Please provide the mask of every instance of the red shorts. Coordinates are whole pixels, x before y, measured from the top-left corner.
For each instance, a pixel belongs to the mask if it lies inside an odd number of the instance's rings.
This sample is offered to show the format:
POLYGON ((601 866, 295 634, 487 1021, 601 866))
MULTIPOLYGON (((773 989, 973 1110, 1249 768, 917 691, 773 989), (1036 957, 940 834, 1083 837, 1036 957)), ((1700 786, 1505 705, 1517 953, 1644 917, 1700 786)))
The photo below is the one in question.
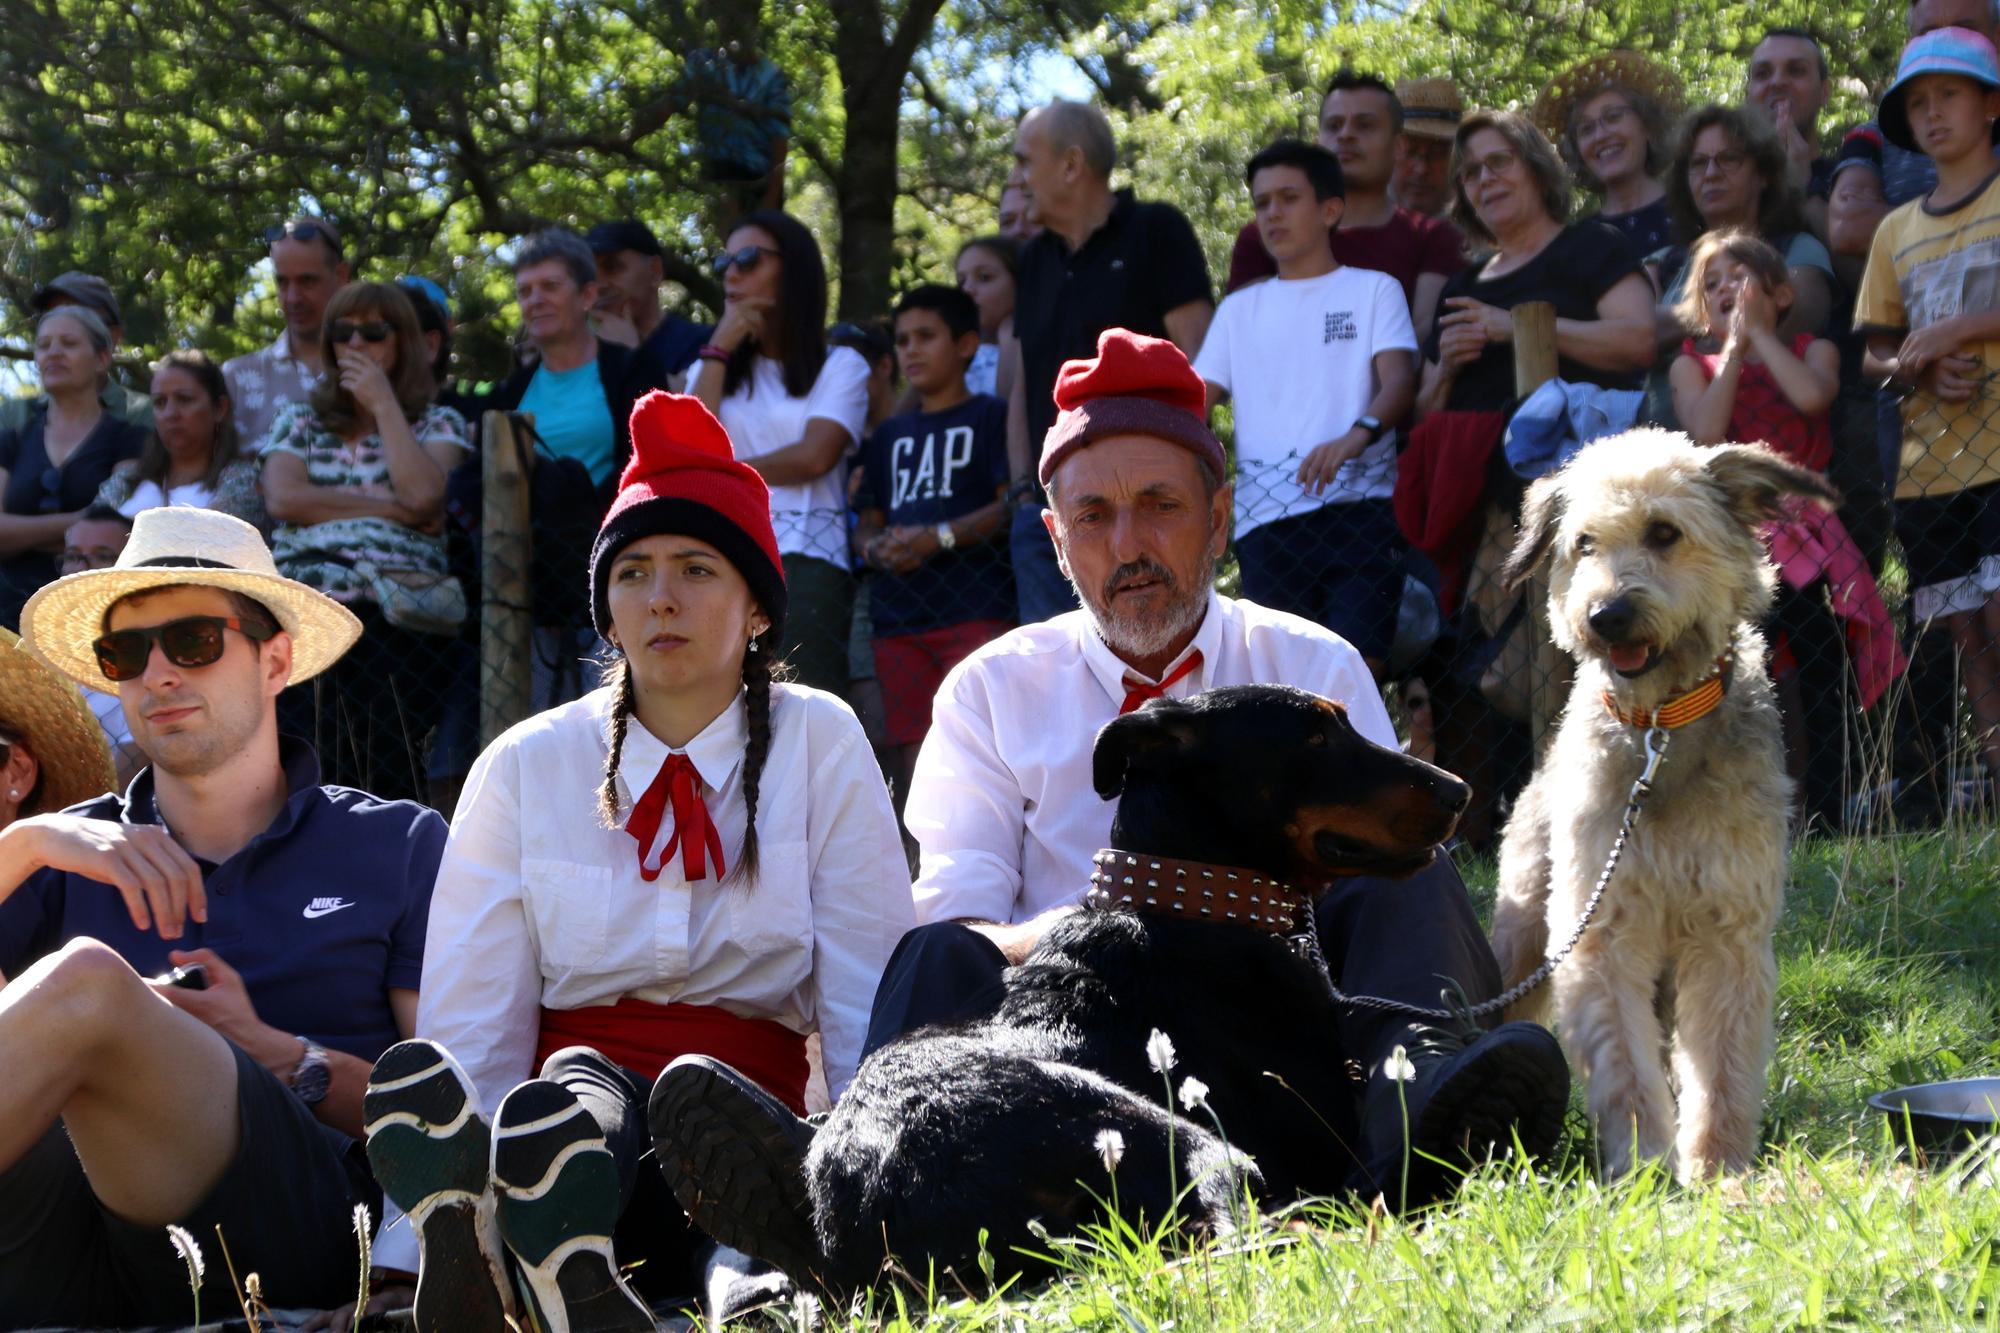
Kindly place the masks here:
POLYGON ((876 671, 884 702, 886 740, 893 746, 919 744, 930 727, 933 699, 947 672, 970 653, 1012 627, 1011 622, 995 619, 980 619, 913 633, 875 638, 873 643, 876 671))

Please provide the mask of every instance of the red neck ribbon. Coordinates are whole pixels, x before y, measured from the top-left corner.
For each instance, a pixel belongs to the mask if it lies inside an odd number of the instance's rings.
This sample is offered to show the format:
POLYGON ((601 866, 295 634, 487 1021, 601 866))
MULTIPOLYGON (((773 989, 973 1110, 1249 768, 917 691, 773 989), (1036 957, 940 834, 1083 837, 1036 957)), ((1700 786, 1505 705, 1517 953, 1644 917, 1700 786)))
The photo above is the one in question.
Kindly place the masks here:
POLYGON ((666 861, 680 848, 685 878, 691 882, 707 877, 707 858, 712 856, 717 880, 726 874, 719 834, 710 818, 702 794, 703 779, 685 753, 670 753, 643 796, 635 804, 624 830, 638 842, 640 875, 649 884, 657 879, 666 861), (647 860, 669 803, 673 811, 674 831, 657 864, 648 867, 647 860))
POLYGON ((1203 659, 1201 651, 1196 648, 1181 664, 1157 684, 1148 683, 1128 672, 1123 679, 1127 692, 1119 711, 1121 716, 1134 710, 1149 700, 1163 696, 1166 690, 1199 667, 1203 659))

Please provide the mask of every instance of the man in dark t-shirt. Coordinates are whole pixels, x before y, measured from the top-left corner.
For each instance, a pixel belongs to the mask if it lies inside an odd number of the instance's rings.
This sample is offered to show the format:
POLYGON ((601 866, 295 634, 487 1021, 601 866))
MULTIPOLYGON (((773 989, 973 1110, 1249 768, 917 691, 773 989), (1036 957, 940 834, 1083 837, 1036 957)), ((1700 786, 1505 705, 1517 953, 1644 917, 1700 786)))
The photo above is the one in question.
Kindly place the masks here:
MULTIPOLYGON (((44 587, 23 612, 24 643, 72 681, 117 690, 135 741, 150 761, 125 791, 0 829, 0 1047, 11 1055, 0 1110, 0 1324, 114 1326, 184 1322, 190 1282, 161 1229, 175 1223, 207 1242, 222 1228, 239 1272, 257 1271, 274 1306, 333 1306, 354 1293, 354 1204, 381 1208, 359 1151, 361 1101, 373 1060, 413 1030, 429 901, 447 830, 434 810, 321 783, 312 750, 277 733, 277 693, 334 663, 360 628, 338 603, 277 573, 261 536, 249 524, 210 509, 160 508, 141 513, 117 562, 44 587), (205 987, 148 979, 177 966, 205 968, 205 987)), ((211 1262, 200 1294, 213 1309, 233 1299, 228 1266, 211 1262)))
POLYGON ((1831 186, 1833 159, 1819 153, 1818 119, 1832 91, 1826 58, 1818 39, 1807 29, 1789 26, 1769 28, 1752 52, 1746 71, 1744 103, 1762 108, 1775 127, 1786 155, 1789 175, 1805 196, 1805 213, 1812 230, 1824 241, 1826 230, 1826 198, 1831 186))
POLYGON ((895 339, 899 367, 919 402, 915 410, 885 419, 864 444, 854 506, 859 517, 853 538, 858 556, 877 571, 869 590, 876 673, 884 696, 886 738, 897 766, 892 785, 899 812, 918 747, 929 729, 932 697, 957 661, 1014 624, 1015 596, 1003 535, 1007 510, 1006 406, 998 398, 966 391, 963 372, 980 345, 978 311, 970 296, 956 288, 933 284, 909 291, 896 308, 895 339))
POLYGON ((1053 393, 1057 372, 1065 361, 1094 357, 1098 336, 1113 326, 1174 341, 1190 359, 1197 353, 1214 309, 1204 254, 1187 219, 1169 204, 1136 201, 1129 190, 1112 191, 1109 181, 1115 162, 1115 141, 1104 113, 1091 106, 1058 100, 1023 117, 1014 146, 1016 166, 1011 181, 1027 189, 1033 214, 1046 230, 1023 248, 1017 267, 1014 333, 1001 355, 1018 367, 1009 401, 1007 454, 1019 504, 1013 518, 1011 540, 1021 623, 1039 621, 1077 606, 1072 589, 1057 567, 1031 465, 1056 414, 1053 393))
MULTIPOLYGON (((1340 159, 1347 206, 1332 236, 1335 259, 1341 266, 1385 272, 1402 285, 1418 340, 1428 336, 1444 281, 1465 267, 1464 238, 1451 223, 1394 205, 1389 192, 1405 112, 1395 93, 1380 78, 1344 69, 1335 75, 1321 104, 1317 142, 1340 159)), ((1227 291, 1276 275, 1277 267, 1261 241, 1254 219, 1240 231, 1232 251, 1227 291)))

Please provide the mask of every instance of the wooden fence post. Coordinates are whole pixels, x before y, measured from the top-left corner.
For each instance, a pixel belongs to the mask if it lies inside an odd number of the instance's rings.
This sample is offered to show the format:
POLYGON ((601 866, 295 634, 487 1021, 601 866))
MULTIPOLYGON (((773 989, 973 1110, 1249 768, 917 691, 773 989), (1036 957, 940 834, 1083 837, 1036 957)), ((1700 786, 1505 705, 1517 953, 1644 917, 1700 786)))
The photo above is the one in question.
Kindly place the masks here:
POLYGON ((1547 302, 1526 302, 1512 307, 1515 380, 1516 397, 1524 398, 1557 375, 1558 367, 1554 306, 1547 302))
POLYGON ((532 617, 530 562, 532 554, 528 474, 523 466, 527 456, 510 414, 490 410, 483 417, 482 605, 480 639, 480 742, 482 749, 529 713, 531 707, 532 617))

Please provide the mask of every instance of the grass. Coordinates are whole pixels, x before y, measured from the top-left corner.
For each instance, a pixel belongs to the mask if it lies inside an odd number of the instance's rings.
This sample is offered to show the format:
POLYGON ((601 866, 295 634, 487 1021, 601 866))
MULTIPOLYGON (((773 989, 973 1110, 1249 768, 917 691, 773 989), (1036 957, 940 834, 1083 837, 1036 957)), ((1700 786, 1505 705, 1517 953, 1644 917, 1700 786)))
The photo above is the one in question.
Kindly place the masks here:
MULTIPOLYGON (((1778 1045, 1771 1072, 1763 1158, 1749 1176, 1683 1190, 1654 1172, 1604 1188, 1588 1172, 1581 1123, 1559 1165, 1540 1174, 1496 1164, 1470 1177, 1449 1210, 1408 1222, 1350 1207, 1313 1207, 1203 1248, 1110 1228, 1053 1247, 1070 1276, 1038 1291, 997 1297, 887 1292, 853 1318, 855 1328, 1148 1330, 1382 1328, 1401 1330, 1582 1329, 2000 1328, 2000 1170, 1963 1185, 1967 1171, 1917 1169, 1902 1159, 1889 1128, 1864 1107, 1869 1093, 1901 1084, 2000 1071, 2000 861, 1993 824, 1967 823, 1929 834, 1807 841, 1794 852, 1792 885, 1779 941, 1778 1045)), ((1493 894, 1491 863, 1468 866, 1468 880, 1484 912, 1493 894)))

